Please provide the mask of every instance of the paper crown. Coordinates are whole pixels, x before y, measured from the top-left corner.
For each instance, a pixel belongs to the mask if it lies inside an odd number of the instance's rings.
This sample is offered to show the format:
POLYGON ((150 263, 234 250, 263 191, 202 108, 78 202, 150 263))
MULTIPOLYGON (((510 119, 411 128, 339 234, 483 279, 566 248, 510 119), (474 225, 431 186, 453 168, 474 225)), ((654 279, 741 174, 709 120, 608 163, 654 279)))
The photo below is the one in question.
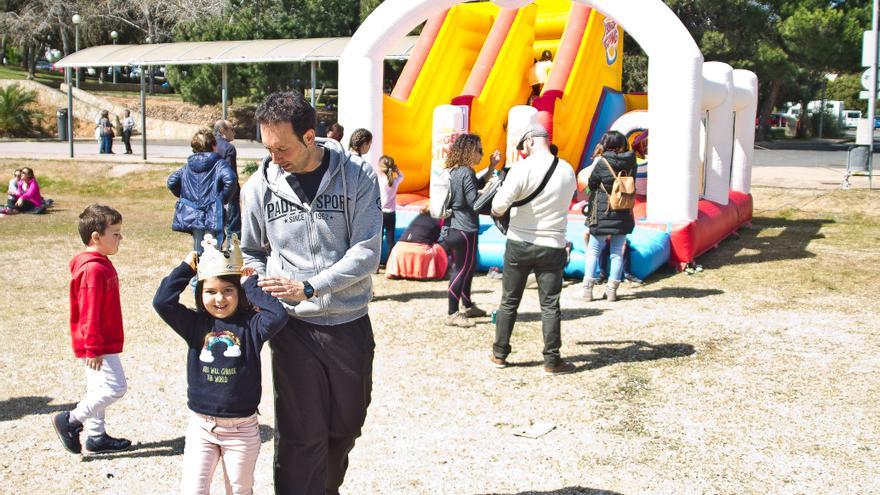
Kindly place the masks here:
POLYGON ((240 275, 243 264, 243 259, 238 238, 233 234, 229 241, 229 255, 224 254, 217 246, 218 242, 211 234, 206 233, 201 244, 203 248, 203 253, 199 256, 199 260, 197 270, 197 275, 199 282, 210 277, 217 277, 225 275, 240 275))

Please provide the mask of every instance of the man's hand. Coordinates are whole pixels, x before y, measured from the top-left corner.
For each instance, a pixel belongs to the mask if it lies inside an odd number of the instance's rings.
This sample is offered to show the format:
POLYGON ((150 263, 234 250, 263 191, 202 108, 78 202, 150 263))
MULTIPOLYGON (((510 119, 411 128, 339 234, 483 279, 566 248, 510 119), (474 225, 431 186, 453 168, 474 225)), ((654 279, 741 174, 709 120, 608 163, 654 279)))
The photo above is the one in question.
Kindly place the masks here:
POLYGON ((21 207, 23 204, 24 199, 19 198, 15 203, 15 204, 17 207, 21 207))
POLYGON ((97 356, 95 357, 85 357, 85 363, 87 367, 93 370, 97 371, 101 370, 103 358, 102 356, 97 356))
POLYGON ((304 287, 302 282, 279 277, 270 277, 259 280, 258 284, 265 292, 273 296, 289 303, 294 303, 303 301, 307 299, 303 291, 304 287))

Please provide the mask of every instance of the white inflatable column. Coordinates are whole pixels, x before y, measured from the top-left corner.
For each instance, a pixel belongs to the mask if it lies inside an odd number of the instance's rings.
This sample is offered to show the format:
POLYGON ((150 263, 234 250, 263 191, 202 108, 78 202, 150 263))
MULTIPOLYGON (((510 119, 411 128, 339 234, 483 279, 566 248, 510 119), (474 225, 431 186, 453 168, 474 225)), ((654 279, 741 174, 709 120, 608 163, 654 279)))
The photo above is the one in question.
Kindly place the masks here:
POLYGON ((758 78, 752 71, 738 69, 733 71, 734 100, 733 107, 735 114, 734 141, 730 189, 736 191, 750 194, 752 169, 754 153, 754 124, 757 112, 758 96, 758 78))
POLYGON ((708 154, 705 166, 705 185, 704 198, 726 206, 729 200, 729 192, 734 128, 733 99, 733 70, 729 65, 719 62, 705 62, 703 66, 703 108, 708 111, 707 118, 707 146, 708 154))
POLYGON ((700 156, 699 158, 699 127, 702 98, 702 55, 693 39, 681 22, 663 2, 655 0, 574 0, 593 7, 617 21, 639 44, 649 57, 648 82, 648 104, 650 139, 651 176, 648 182, 648 221, 687 221, 697 219, 700 156))

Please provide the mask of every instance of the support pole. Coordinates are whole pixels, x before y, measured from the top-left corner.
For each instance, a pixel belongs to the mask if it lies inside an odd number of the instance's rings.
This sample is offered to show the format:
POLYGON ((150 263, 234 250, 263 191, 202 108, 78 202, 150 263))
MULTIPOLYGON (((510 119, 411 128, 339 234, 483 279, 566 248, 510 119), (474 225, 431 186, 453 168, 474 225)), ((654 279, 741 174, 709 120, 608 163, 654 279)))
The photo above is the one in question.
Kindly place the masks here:
POLYGON ((880 0, 873 0, 872 17, 872 26, 874 50, 871 62, 871 70, 869 80, 868 123, 870 131, 868 162, 869 189, 872 189, 873 162, 874 146, 874 121, 876 113, 876 106, 878 79, 877 77, 878 65, 878 41, 880 41, 878 34, 879 29, 878 26, 878 8, 880 8, 880 0))
POLYGON ((65 68, 65 79, 67 87, 67 101, 68 105, 67 124, 67 129, 69 148, 69 157, 74 159, 74 149, 73 126, 73 107, 72 98, 73 88, 71 85, 71 68, 65 68))
POLYGON ((142 66, 140 73, 140 94, 141 116, 142 151, 142 160, 147 160, 147 142, 146 119, 145 90, 145 74, 142 66))
POLYGON ((317 83, 316 70, 316 61, 311 61, 310 69, 311 81, 311 104, 313 108, 316 104, 316 87, 317 83))
POLYGON ((227 119, 227 113, 228 83, 228 77, 227 64, 222 64, 222 84, 221 88, 222 96, 222 119, 225 120, 227 119))

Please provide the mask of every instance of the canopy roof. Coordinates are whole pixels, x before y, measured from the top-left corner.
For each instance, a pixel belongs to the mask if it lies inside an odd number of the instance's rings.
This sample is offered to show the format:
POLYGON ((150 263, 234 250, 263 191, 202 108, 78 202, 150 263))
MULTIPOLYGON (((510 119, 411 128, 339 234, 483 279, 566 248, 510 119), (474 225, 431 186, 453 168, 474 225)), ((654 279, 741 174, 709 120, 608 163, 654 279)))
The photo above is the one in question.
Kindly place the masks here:
MULTIPOLYGON (((331 38, 185 42, 136 45, 104 45, 87 48, 74 53, 56 62, 56 67, 94 67, 156 65, 177 65, 259 63, 334 61, 338 60, 351 37, 331 38)), ((404 38, 386 55, 386 59, 408 59, 419 37, 409 36, 404 38)))

